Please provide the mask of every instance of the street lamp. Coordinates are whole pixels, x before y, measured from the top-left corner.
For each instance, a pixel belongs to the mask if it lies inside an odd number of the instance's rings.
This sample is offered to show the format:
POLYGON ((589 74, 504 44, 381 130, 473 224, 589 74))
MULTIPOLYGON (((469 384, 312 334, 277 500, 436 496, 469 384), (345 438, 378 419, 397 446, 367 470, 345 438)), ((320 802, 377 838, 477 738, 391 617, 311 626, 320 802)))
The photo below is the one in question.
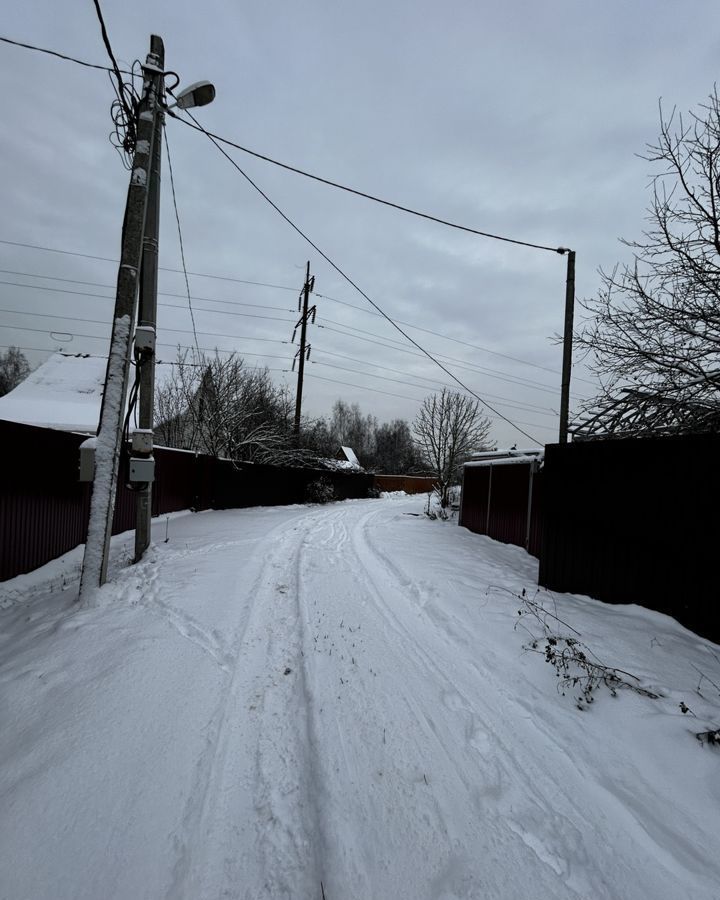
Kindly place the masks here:
POLYGON ((166 108, 169 110, 177 107, 181 109, 185 109, 207 105, 213 101, 216 95, 216 91, 213 84, 206 80, 202 80, 192 84, 175 95, 175 102, 166 108))

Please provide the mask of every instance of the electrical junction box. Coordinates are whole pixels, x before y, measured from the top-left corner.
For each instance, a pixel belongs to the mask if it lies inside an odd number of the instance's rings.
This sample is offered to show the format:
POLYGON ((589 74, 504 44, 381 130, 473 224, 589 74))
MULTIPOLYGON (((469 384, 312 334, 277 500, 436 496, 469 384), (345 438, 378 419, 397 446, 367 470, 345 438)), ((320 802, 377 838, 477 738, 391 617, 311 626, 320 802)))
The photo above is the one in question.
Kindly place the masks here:
POLYGON ((141 353, 154 353, 155 349, 156 339, 155 327, 151 326, 137 326, 135 333, 135 351, 141 353))
POLYGON ((135 429, 132 433, 132 449, 133 453, 147 454, 151 454, 153 449, 153 433, 152 429, 135 429))
POLYGON ((154 481, 154 468, 155 462, 153 458, 142 458, 130 457, 129 480, 133 483, 148 483, 154 481))
POLYGON ((94 479, 95 465, 95 444, 87 446, 84 444, 80 446, 79 469, 79 482, 92 482, 94 479))

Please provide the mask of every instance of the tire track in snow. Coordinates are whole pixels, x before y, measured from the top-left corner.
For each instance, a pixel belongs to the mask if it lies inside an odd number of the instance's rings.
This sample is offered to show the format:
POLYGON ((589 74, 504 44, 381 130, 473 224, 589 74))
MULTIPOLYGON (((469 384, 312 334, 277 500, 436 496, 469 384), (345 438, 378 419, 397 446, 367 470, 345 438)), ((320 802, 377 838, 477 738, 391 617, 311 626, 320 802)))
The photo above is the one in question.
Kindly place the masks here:
MULTIPOLYGON (((388 560, 386 556, 368 545, 367 531, 368 523, 383 512, 374 510, 364 514, 353 530, 350 543, 356 562, 354 572, 374 602, 374 607, 397 639, 396 652, 398 657, 410 662, 417 673, 430 674, 441 705, 427 709, 406 689, 401 689, 395 699, 406 707, 431 746, 436 745, 473 801, 478 817, 483 817, 485 830, 490 832, 491 843, 503 845, 504 852, 510 851, 514 838, 520 838, 548 870, 548 876, 557 881, 559 868, 568 875, 561 850, 555 847, 556 840, 549 836, 544 842, 507 817, 509 813, 519 815, 518 807, 538 810, 532 817, 543 824, 549 820, 569 831, 565 815, 558 815, 547 809, 546 798, 534 787, 533 776, 542 781, 544 772, 532 760, 526 761, 529 771, 502 763, 501 758, 514 762, 516 754, 512 737, 501 739, 496 732, 488 733, 464 690, 452 679, 416 635, 410 631, 385 598, 386 593, 406 595, 409 581, 388 560), (463 720, 465 753, 459 749, 456 737, 457 730, 449 727, 452 718, 463 720), (381 564, 382 584, 376 580, 377 565, 367 565, 367 549, 381 564)), ((452 817, 445 814, 436 799, 437 828, 446 833, 451 844, 459 847, 466 836, 456 830, 452 817)), ((563 879, 568 895, 584 897, 594 889, 582 879, 563 879)), ((574 841, 572 857, 577 860, 582 851, 579 831, 574 841)), ((498 720, 509 713, 493 709, 489 720, 498 720)), ((456 861, 462 869, 463 859, 459 856, 456 861)), ((568 810, 575 809, 568 801, 568 810)), ((546 826, 541 831, 549 834, 546 826)))
MULTIPOLYGON (((484 685, 473 701, 437 661, 435 654, 421 644, 421 630, 414 635, 370 576, 375 595, 386 617, 408 641, 440 683, 448 688, 442 695, 443 704, 465 718, 465 742, 477 749, 484 762, 494 766, 498 788, 504 783, 510 790, 484 791, 496 805, 498 826, 516 835, 536 858, 578 896, 608 897, 606 882, 599 875, 607 859, 590 860, 591 850, 607 844, 607 835, 578 809, 577 801, 581 783, 593 778, 593 772, 578 764, 566 748, 559 745, 551 724, 538 717, 531 702, 519 697, 486 666, 471 665, 475 672, 482 675, 484 685), (550 757, 561 759, 570 778, 564 786, 556 778, 550 779, 541 761, 550 757), (513 720, 526 730, 524 747, 519 729, 510 727, 513 720), (485 719, 494 723, 491 736, 483 725, 485 719)), ((665 869, 681 882, 696 875, 703 862, 697 855, 648 833, 641 819, 636 818, 624 840, 647 851, 649 858, 664 858, 665 869)), ((371 538, 369 525, 379 514, 372 511, 363 517, 360 527, 352 534, 360 563, 367 554, 375 558, 405 596, 409 593, 422 600, 422 590, 371 538)), ((632 871, 636 863, 632 849, 623 855, 624 844, 622 838, 617 842, 615 863, 620 870, 632 871)), ((453 669, 452 643, 459 643, 456 631, 441 624, 449 652, 446 658, 447 668, 453 669)), ((421 603, 415 611, 428 627, 438 630, 439 619, 429 615, 421 603)), ((615 793, 610 790, 610 802, 603 802, 610 818, 616 804, 615 793)), ((627 810, 634 816, 636 804, 630 803, 627 810)), ((599 791, 608 790, 601 784, 597 784, 599 791)), ((426 716, 418 706, 418 715, 426 716)))
POLYGON ((277 897, 313 897, 318 895, 327 861, 325 831, 322 810, 323 782, 316 728, 315 696, 311 688, 310 657, 306 626, 306 613, 303 595, 308 552, 338 550, 337 536, 343 543, 348 535, 342 521, 346 512, 326 507, 305 517, 301 522, 304 532, 288 564, 282 595, 285 602, 271 638, 269 651, 270 671, 280 672, 283 665, 288 675, 276 679, 263 698, 263 726, 258 755, 259 787, 256 806, 260 819, 259 834, 265 865, 265 895, 273 900, 277 897), (273 750, 280 763, 280 767, 272 765, 273 750))
POLYGON ((177 855, 172 881, 166 894, 167 900, 193 899, 202 896, 234 896, 238 887, 227 885, 239 874, 226 868, 221 872, 207 868, 206 861, 211 849, 207 846, 218 804, 218 798, 224 788, 223 780, 227 764, 229 726, 238 723, 233 711, 244 717, 248 711, 242 701, 243 690, 249 687, 242 682, 247 675, 242 666, 246 656, 246 638, 256 618, 263 619, 262 599, 269 603, 274 599, 268 585, 275 580, 275 573, 286 566, 288 554, 296 540, 294 536, 305 517, 301 515, 272 528, 264 537, 263 542, 271 547, 251 585, 243 590, 248 599, 243 616, 235 630, 230 645, 230 661, 216 706, 205 727, 205 748, 197 760, 193 781, 174 840, 177 855), (206 879, 223 883, 220 890, 207 894, 206 879))

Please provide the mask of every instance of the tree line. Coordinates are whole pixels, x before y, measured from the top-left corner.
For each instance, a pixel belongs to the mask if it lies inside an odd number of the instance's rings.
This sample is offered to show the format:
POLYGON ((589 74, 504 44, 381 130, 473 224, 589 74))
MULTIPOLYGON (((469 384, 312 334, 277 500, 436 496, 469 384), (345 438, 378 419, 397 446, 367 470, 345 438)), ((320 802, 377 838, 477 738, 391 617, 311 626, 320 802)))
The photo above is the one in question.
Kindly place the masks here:
POLYGON ((327 417, 302 418, 298 434, 294 429, 294 399, 286 386, 275 385, 267 368, 248 367, 241 356, 180 352, 172 374, 156 391, 156 441, 160 444, 248 462, 309 464, 335 459, 341 447, 351 448, 366 471, 405 475, 434 475, 442 486, 453 481, 460 464, 473 451, 488 447, 490 422, 480 414, 478 401, 447 389, 426 399, 412 424, 402 418, 380 423, 375 415, 363 413, 359 405, 338 399, 327 417))

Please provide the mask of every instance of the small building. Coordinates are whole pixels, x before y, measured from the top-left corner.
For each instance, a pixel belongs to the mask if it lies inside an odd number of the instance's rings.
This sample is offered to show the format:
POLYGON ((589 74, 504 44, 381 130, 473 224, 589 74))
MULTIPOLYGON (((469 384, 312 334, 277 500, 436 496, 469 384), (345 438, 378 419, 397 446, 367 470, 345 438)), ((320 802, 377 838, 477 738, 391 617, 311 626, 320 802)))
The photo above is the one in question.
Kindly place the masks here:
POLYGON ((544 451, 538 448, 524 449, 513 449, 486 451, 475 454, 463 467, 463 480, 460 504, 459 524, 474 532, 487 535, 494 539, 523 547, 537 557, 540 551, 542 500, 542 471, 544 451))

